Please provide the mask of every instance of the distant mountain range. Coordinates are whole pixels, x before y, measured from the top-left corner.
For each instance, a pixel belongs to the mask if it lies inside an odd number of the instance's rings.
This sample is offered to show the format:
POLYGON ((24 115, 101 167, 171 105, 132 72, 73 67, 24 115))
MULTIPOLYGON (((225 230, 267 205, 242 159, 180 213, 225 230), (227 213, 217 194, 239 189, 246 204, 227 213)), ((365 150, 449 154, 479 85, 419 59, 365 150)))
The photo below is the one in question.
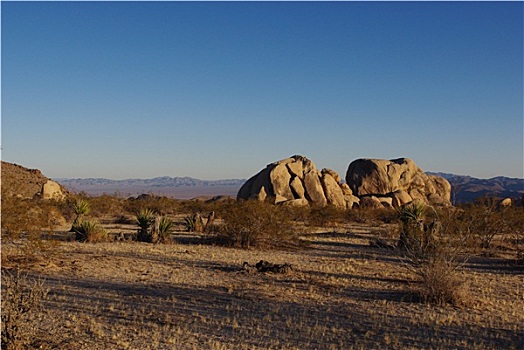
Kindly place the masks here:
MULTIPOLYGON (((117 193, 124 195, 135 195, 146 193, 175 197, 181 199, 187 199, 202 196, 228 195, 236 197, 239 189, 245 183, 246 179, 204 180, 188 177, 169 177, 165 176, 148 179, 137 179, 115 180, 100 178, 70 179, 62 178, 53 179, 68 189, 75 192, 84 192, 90 195, 112 194, 117 193)), ((470 202, 479 197, 492 196, 503 198, 512 198, 520 200, 524 194, 524 179, 501 177, 497 177, 489 179, 479 179, 467 176, 436 172, 427 172, 431 174, 446 178, 453 187, 452 202, 456 204, 470 202)))
POLYGON ((448 180, 452 187, 452 202, 455 204, 471 202, 480 197, 491 196, 501 198, 512 198, 520 201, 524 193, 524 179, 503 177, 501 176, 488 179, 480 179, 468 176, 458 175, 446 173, 434 172, 426 172, 429 174, 440 176, 448 180))
POLYGON ((235 196, 240 188, 246 180, 242 179, 204 180, 188 177, 171 177, 165 176, 148 179, 136 179, 114 180, 102 178, 90 178, 78 179, 56 178, 54 180, 73 192, 84 192, 90 195, 112 194, 117 193, 124 195, 135 195, 145 193, 175 197, 181 199, 187 199, 202 196, 209 196, 224 195, 235 196))

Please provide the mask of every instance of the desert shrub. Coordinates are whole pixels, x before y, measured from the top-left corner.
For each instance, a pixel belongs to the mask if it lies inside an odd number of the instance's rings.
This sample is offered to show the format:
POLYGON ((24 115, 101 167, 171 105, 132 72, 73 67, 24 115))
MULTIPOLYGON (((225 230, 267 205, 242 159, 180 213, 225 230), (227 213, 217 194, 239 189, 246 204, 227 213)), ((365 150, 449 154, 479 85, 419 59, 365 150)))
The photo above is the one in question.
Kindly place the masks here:
POLYGON ((75 234, 75 240, 81 242, 85 242, 94 243, 107 241, 108 237, 108 232, 95 221, 85 219, 81 219, 74 223, 72 229, 75 234))
POLYGON ((398 208, 398 216, 401 223, 401 231, 397 246, 409 267, 421 280, 419 292, 424 301, 439 304, 450 303, 454 305, 466 304, 467 296, 464 279, 460 275, 459 268, 465 260, 462 255, 464 250, 465 242, 462 227, 456 216, 457 211, 452 209, 440 213, 420 203, 411 203, 398 208))
POLYGON ((225 244, 244 248, 248 249, 252 247, 266 247, 264 248, 283 246, 290 243, 297 243, 298 239, 292 222, 284 210, 280 207, 268 203, 251 200, 236 203, 230 207, 228 211, 223 213, 224 226, 223 224, 218 235, 218 241, 225 244))
POLYGON ((524 208, 520 207, 515 207, 513 208, 509 208, 507 217, 510 237, 513 243, 515 251, 515 255, 517 263, 524 264, 524 208))
POLYGON ((3 269, 2 274, 2 282, 3 288, 1 304, 2 309, 1 316, 1 331, 2 349, 24 349, 29 346, 33 337, 36 328, 34 324, 39 310, 42 306, 42 302, 47 296, 47 291, 42 280, 34 280, 30 281, 26 276, 20 274, 19 270, 14 274, 7 270, 3 269))
POLYGON ((165 197, 161 196, 151 195, 141 195, 135 198, 132 197, 126 200, 124 200, 122 206, 124 211, 129 214, 134 214, 139 212, 142 210, 149 209, 161 215, 173 214, 179 211, 181 206, 179 200, 172 198, 165 197))
POLYGON ((332 205, 328 205, 326 206, 312 207, 308 216, 307 221, 309 226, 321 227, 336 226, 341 223, 345 221, 346 217, 346 210, 338 208, 332 205))
POLYGON ((56 253, 56 247, 60 242, 42 239, 43 233, 65 223, 58 207, 60 203, 53 201, 46 201, 39 199, 24 199, 13 197, 2 198, 1 213, 1 230, 2 242, 1 247, 2 251, 1 258, 2 266, 15 266, 31 264, 40 261, 45 260, 56 253))
POLYGON ((445 304, 460 305, 467 305, 469 301, 468 290, 464 279, 457 270, 457 263, 442 256, 434 255, 433 258, 418 266, 416 273, 420 276, 421 280, 419 291, 420 296, 423 302, 441 305, 445 304))
POLYGON ((484 254, 488 255, 492 253, 492 243, 495 237, 502 236, 506 234, 511 234, 514 230, 515 218, 513 214, 517 208, 499 208, 496 204, 496 200, 489 198, 483 198, 472 204, 461 206, 461 219, 465 228, 465 232, 470 238, 474 245, 482 249, 484 254))
POLYGON ((392 208, 382 208, 362 207, 357 208, 346 210, 345 215, 346 221, 359 223, 364 224, 377 224, 384 223, 388 224, 397 222, 398 218, 397 211, 392 208))
POLYGON ((89 198, 90 207, 91 211, 93 217, 101 218, 105 216, 109 215, 113 217, 118 217, 125 213, 124 212, 123 199, 119 198, 115 195, 102 194, 104 195, 89 198))
POLYGON ((35 233, 41 233, 46 230, 50 230, 63 223, 64 218, 62 217, 58 208, 58 203, 54 201, 50 201, 39 199, 24 199, 13 197, 2 198, 1 213, 1 223, 2 235, 18 236, 22 234, 35 233))

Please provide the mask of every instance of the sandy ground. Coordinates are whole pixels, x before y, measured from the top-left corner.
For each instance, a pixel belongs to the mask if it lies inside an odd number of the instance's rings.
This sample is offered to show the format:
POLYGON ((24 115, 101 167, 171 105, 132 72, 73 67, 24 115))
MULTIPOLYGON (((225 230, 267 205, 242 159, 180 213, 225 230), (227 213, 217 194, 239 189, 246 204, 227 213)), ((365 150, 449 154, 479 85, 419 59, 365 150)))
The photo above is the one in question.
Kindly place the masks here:
POLYGON ((302 236, 310 243, 306 249, 273 251, 245 250, 198 244, 197 237, 184 233, 176 234, 173 244, 157 245, 129 241, 93 244, 62 242, 55 248, 58 252, 32 266, 28 270, 30 276, 44 279, 48 292, 34 344, 44 349, 380 349, 460 348, 469 349, 524 349, 524 276, 522 268, 515 268, 499 258, 473 258, 464 268, 463 273, 469 284, 471 306, 462 308, 428 305, 415 301, 413 295, 420 284, 394 251, 369 246, 369 240, 387 229, 358 225, 349 225, 330 232, 322 230, 302 236), (290 263, 294 269, 286 274, 264 273, 248 273, 241 268, 244 261, 253 264, 262 259, 275 263, 290 263))

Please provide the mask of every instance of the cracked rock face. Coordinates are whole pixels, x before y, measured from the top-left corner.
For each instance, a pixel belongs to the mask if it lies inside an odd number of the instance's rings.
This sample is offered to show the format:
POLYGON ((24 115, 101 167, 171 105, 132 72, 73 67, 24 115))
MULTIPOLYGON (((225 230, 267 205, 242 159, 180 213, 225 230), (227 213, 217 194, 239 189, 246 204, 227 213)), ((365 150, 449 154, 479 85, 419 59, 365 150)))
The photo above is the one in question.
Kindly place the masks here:
POLYGON ((340 177, 335 171, 328 169, 318 170, 313 162, 306 157, 295 155, 295 156, 272 163, 248 180, 240 189, 237 196, 238 200, 256 199, 262 201, 269 201, 276 204, 293 205, 315 205, 324 206, 330 204, 342 208, 352 208, 354 204, 358 204, 359 199, 353 195, 349 187, 340 183, 340 177))
POLYGON ((390 160, 376 159, 359 159, 352 162, 349 166, 346 175, 346 182, 349 186, 354 194, 361 198, 366 197, 387 198, 391 198, 392 206, 397 207, 415 200, 424 202, 422 203, 443 206, 450 205, 451 187, 448 181, 442 177, 425 174, 411 159, 404 158, 390 160))

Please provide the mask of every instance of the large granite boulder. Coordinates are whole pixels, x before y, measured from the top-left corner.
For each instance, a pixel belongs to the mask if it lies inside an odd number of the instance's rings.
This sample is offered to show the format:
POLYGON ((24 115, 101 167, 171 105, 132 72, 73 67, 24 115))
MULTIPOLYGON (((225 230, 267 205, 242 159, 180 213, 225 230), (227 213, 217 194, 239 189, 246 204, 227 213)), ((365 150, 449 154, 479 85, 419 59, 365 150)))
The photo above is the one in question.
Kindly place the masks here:
POLYGON ((322 206, 331 205, 341 208, 351 208, 354 204, 359 202, 358 198, 354 196, 350 188, 346 185, 340 183, 340 177, 335 171, 328 169, 318 170, 313 162, 305 157, 297 155, 269 164, 257 174, 250 178, 240 189, 237 196, 238 200, 253 199, 286 205, 301 206, 306 204, 322 206))
POLYGON ((451 187, 448 181, 441 177, 425 174, 411 159, 403 158, 390 160, 376 159, 359 159, 352 162, 349 166, 346 175, 346 182, 356 196, 361 197, 367 196, 388 197, 392 199, 391 203, 395 208, 416 199, 426 204, 439 205, 450 205, 451 187))
POLYGON ((48 199, 63 200, 66 196, 62 190, 61 186, 57 183, 55 181, 49 180, 47 182, 42 185, 41 193, 40 194, 42 199, 48 199))

